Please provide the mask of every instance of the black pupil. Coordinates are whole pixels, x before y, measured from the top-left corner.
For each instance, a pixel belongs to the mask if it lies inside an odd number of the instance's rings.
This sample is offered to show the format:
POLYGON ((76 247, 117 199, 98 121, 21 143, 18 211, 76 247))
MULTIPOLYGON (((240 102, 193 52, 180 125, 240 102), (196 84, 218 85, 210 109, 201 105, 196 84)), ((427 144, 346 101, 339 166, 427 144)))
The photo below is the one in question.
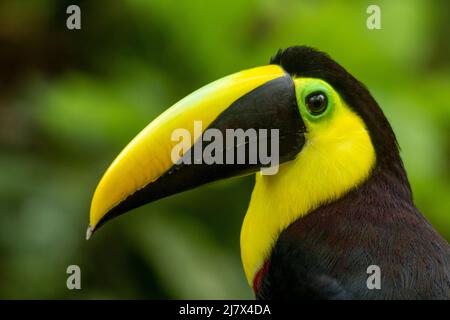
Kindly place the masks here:
POLYGON ((328 104, 326 95, 324 93, 320 92, 316 92, 307 96, 306 100, 306 104, 309 110, 312 114, 317 115, 323 113, 326 109, 328 104))

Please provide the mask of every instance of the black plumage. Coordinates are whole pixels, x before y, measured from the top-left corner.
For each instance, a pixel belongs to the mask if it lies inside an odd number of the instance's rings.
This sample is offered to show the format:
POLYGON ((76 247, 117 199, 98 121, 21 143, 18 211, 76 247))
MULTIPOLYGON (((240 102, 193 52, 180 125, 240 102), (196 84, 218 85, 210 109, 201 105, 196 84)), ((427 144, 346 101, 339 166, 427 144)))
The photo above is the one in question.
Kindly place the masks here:
POLYGON ((292 75, 323 79, 335 88, 351 108, 362 117, 367 127, 376 152, 377 162, 368 179, 338 200, 326 203, 292 224, 280 234, 256 289, 256 297, 262 299, 294 299, 299 298, 322 299, 450 299, 450 245, 432 227, 414 205, 410 187, 394 133, 382 111, 365 86, 353 77, 342 67, 325 54, 307 47, 292 47, 277 54, 270 62, 280 65, 292 75), (368 277, 367 267, 375 264, 381 268, 381 289, 368 289, 366 282, 368 277))

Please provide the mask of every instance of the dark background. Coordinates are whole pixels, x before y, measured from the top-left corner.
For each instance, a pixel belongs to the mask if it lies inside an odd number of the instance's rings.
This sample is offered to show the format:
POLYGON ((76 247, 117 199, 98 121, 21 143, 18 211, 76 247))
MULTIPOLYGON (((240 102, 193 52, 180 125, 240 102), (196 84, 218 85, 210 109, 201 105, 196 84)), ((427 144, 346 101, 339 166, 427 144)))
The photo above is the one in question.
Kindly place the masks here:
POLYGON ((206 83, 239 70, 265 64, 278 49, 298 44, 306 44, 327 52, 369 87, 390 120, 398 137, 418 207, 440 233, 450 240, 450 125, 450 81, 449 2, 445 1, 274 1, 153 1, 141 0, 119 1, 2 1, 0 9, 0 298, 252 298, 252 293, 246 282, 240 262, 239 245, 240 226, 249 200, 253 182, 252 177, 216 183, 145 206, 108 224, 87 243, 84 239, 92 193, 101 175, 120 150, 144 127, 161 112, 183 97, 206 83), (66 287, 66 267, 74 263, 82 269, 82 290, 69 291, 66 287), (82 29, 70 31, 66 27, 66 9, 71 3, 81 6, 82 29), (366 29, 367 8, 371 3, 381 6, 382 30, 366 29))

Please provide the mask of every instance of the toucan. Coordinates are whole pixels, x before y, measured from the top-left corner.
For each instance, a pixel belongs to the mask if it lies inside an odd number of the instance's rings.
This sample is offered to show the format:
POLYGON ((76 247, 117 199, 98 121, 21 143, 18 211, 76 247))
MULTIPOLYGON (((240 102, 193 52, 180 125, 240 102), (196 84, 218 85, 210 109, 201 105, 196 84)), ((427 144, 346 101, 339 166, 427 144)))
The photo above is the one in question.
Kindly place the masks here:
MULTIPOLYGON (((221 179, 255 173, 255 183, 250 202, 242 224, 240 239, 242 264, 248 282, 258 299, 450 299, 450 245, 434 229, 414 205, 410 186, 393 130, 383 112, 367 88, 327 54, 307 46, 294 46, 277 52, 267 65, 238 72, 211 83, 189 95, 168 109, 142 130, 121 152, 103 175, 93 195, 87 237, 109 220, 144 204, 221 179), (235 162, 218 161, 211 163, 199 162, 193 151, 197 147, 207 147, 214 141, 205 137, 210 128, 225 135, 228 130, 276 130, 277 148, 270 148, 278 153, 275 174, 263 174, 269 165, 260 160, 235 162), (193 137, 174 156, 173 151, 179 141, 173 139, 173 131, 182 129, 193 137), (204 124, 200 132, 194 128, 196 120, 204 124)), ((214 155, 224 159, 228 152, 249 154, 253 140, 244 138, 240 143, 216 145, 214 155)), ((268 135, 269 146, 275 138, 268 135)))

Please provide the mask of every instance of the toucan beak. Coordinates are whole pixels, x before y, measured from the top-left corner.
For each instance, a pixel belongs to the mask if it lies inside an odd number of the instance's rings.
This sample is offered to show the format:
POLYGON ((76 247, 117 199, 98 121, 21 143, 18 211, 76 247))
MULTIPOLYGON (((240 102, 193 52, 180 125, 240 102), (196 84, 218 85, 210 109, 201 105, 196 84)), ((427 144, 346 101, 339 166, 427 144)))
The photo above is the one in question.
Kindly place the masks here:
POLYGON ((149 202, 217 180, 258 171, 262 168, 275 167, 280 163, 293 159, 304 144, 304 126, 297 105, 293 79, 278 65, 268 65, 239 72, 218 80, 194 92, 174 105, 149 124, 126 146, 106 171, 96 189, 91 203, 90 220, 87 237, 102 224, 112 218, 149 202), (260 143, 264 137, 266 146, 274 156, 268 163, 267 157, 259 157, 261 150, 256 152, 253 146, 261 147, 260 143), (241 141, 238 134, 232 136, 230 132, 245 134, 241 141), (202 159, 205 154, 210 154, 209 159, 202 159), (225 141, 218 141, 221 133, 225 141), (232 137, 233 143, 229 143, 227 137, 232 137))

